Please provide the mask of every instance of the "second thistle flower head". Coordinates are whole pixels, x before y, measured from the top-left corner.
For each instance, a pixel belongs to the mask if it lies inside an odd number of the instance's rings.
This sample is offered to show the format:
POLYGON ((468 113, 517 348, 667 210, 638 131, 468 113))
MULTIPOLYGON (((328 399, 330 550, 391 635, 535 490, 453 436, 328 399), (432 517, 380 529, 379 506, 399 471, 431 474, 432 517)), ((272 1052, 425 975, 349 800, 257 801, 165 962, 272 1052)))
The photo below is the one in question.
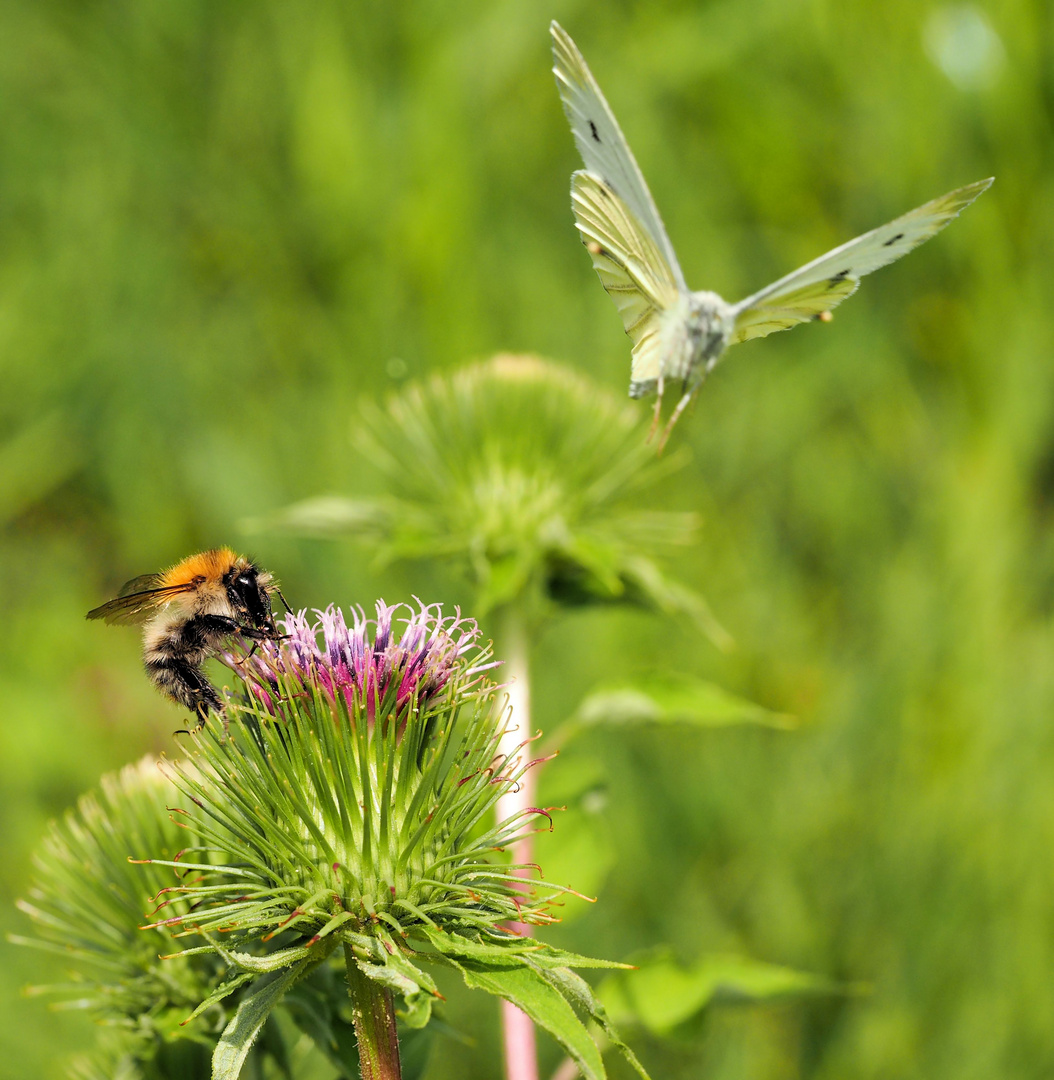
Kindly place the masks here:
POLYGON ((391 944, 421 931, 502 935, 499 926, 506 921, 546 922, 554 888, 533 896, 522 892, 523 880, 497 855, 531 827, 540 811, 530 809, 492 828, 493 805, 531 766, 520 752, 502 756, 498 744, 505 717, 501 689, 488 675, 495 664, 473 621, 444 615, 438 606, 391 607, 379 602, 372 621, 355 609, 347 615, 334 608, 286 617, 282 641, 263 643, 247 655, 225 658, 242 683, 242 692, 228 702, 228 727, 216 716, 193 735, 190 761, 172 766, 174 783, 205 813, 193 815, 201 846, 183 853, 178 865, 189 877, 168 893, 191 900, 194 916, 180 915, 174 923, 209 935, 223 930, 237 941, 269 940, 277 934, 305 949, 350 938, 371 952, 370 941, 391 944))
POLYGON ((349 713, 372 724, 378 715, 386 719, 393 716, 401 723, 406 708, 427 709, 455 675, 462 695, 478 684, 484 673, 498 665, 487 661, 487 651, 479 646, 477 624, 458 616, 443 618, 440 606, 421 606, 419 611, 397 619, 401 606, 377 601, 375 621, 368 620, 361 608, 350 610, 350 622, 339 608, 332 606, 309 617, 306 612, 288 615, 281 628, 284 636, 281 642, 264 642, 247 658, 228 654, 225 661, 243 678, 248 691, 273 710, 284 694, 297 698, 319 687, 334 704, 340 697, 349 713))

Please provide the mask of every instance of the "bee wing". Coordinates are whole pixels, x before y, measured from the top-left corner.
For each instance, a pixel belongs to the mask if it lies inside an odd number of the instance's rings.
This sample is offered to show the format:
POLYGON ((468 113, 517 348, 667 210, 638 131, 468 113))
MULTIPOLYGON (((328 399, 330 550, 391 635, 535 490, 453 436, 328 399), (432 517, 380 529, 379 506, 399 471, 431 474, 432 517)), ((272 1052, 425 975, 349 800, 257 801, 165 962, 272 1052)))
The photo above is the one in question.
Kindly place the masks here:
POLYGON ((579 171, 572 175, 572 205, 577 225, 603 286, 618 308, 626 332, 632 342, 632 384, 650 384, 662 374, 663 361, 662 316, 677 303, 680 295, 673 269, 650 233, 640 222, 630 206, 601 178, 589 172, 579 171))
POLYGON ((735 305, 735 329, 730 343, 741 342, 781 330, 822 315, 853 293, 862 277, 900 258, 938 233, 992 184, 990 178, 954 190, 834 249, 735 305))
POLYGON ((149 574, 132 579, 123 586, 118 597, 90 611, 86 617, 90 619, 103 619, 110 624, 132 624, 144 621, 159 607, 175 596, 193 590, 193 582, 165 587, 161 586, 161 575, 149 574))
POLYGON ((553 69, 562 103, 578 149, 588 171, 600 177, 630 208, 654 247, 658 248, 678 288, 683 292, 687 289, 676 257, 647 185, 616 119, 578 48, 563 28, 553 20, 551 27, 554 63, 553 69))

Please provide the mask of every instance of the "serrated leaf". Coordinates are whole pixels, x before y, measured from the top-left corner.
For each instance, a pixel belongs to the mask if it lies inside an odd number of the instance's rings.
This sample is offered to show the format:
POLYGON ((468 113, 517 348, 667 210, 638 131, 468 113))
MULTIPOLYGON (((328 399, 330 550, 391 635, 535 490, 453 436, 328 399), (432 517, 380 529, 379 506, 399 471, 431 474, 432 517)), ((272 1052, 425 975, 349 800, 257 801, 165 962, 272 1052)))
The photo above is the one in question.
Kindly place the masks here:
POLYGON ((211 1007, 229 996, 245 984, 252 981, 253 974, 248 972, 241 972, 220 984, 205 998, 201 1001, 189 1015, 182 1020, 182 1024, 187 1024, 211 1007))
POLYGON ((657 674, 597 690, 587 696, 560 733, 562 744, 585 728, 601 725, 680 724, 706 728, 750 724, 786 729, 796 725, 796 719, 786 714, 775 713, 755 703, 731 693, 716 684, 687 675, 657 674))
POLYGON ((585 1026, 561 992, 539 972, 527 966, 516 964, 505 966, 464 958, 456 960, 447 961, 460 971, 468 988, 480 989, 511 1002, 523 1011, 540 1027, 549 1032, 576 1064, 586 1080, 604 1080, 606 1074, 600 1052, 585 1026))
POLYGON ((280 1002, 285 992, 303 973, 304 969, 311 961, 306 960, 283 971, 266 974, 259 979, 242 1000, 234 1016, 223 1031, 212 1058, 212 1080, 236 1080, 254 1041, 276 1005, 280 1002))
POLYGON ((646 1071, 633 1051, 621 1038, 609 1017, 603 1005, 587 982, 575 972, 568 968, 557 968, 544 973, 546 978, 560 990, 563 995, 588 1014, 593 1021, 601 1027, 611 1044, 617 1049, 644 1080, 650 1080, 646 1071))
POLYGON ((374 964, 357 959, 358 968, 369 978, 389 988, 401 997, 405 1007, 399 1011, 399 1017, 408 1027, 416 1029, 425 1027, 430 1019, 433 999, 439 996, 434 981, 399 952, 386 957, 382 964, 374 964))
POLYGON ((825 977, 734 955, 713 955, 704 957, 690 968, 682 967, 666 956, 642 963, 638 970, 609 977, 601 988, 600 997, 611 1014, 624 1023, 634 1018, 654 1034, 665 1035, 712 1004, 755 1003, 842 992, 841 988, 825 977))
MULTIPOLYGON (((425 926, 414 930, 427 938, 440 955, 452 958, 464 958, 501 966, 525 962, 527 956, 534 967, 608 968, 628 969, 629 965, 620 962, 588 957, 566 951, 533 939, 512 937, 498 941, 490 941, 449 934, 436 927, 425 926)), ((428 960, 431 954, 421 953, 421 960, 428 960)))
POLYGON ((229 950, 218 944, 213 943, 212 948, 231 966, 240 971, 261 974, 277 971, 307 958, 318 958, 322 950, 313 951, 305 946, 297 946, 262 955, 256 955, 229 950))

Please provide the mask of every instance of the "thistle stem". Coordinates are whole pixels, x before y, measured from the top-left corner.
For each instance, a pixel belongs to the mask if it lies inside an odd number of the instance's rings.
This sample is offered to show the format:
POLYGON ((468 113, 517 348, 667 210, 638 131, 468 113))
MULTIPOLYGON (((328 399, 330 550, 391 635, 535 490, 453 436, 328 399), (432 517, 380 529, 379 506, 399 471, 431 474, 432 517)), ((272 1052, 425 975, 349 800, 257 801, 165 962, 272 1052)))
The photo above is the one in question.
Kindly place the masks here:
MULTIPOLYGON (((524 614, 516 604, 508 604, 503 611, 498 634, 498 656, 505 661, 504 673, 510 683, 508 690, 511 718, 499 744, 502 755, 522 756, 528 749, 517 750, 531 735, 529 676, 529 639, 524 614)), ((506 1080, 539 1080, 534 1025, 528 1016, 508 1001, 502 1001, 502 1019, 506 1080)), ((499 821, 507 819, 534 804, 535 772, 532 768, 523 776, 517 790, 508 792, 498 801, 496 812, 499 821)), ((513 864, 531 863, 533 853, 533 838, 529 835, 519 840, 512 848, 513 864)), ((521 923, 510 923, 509 928, 525 936, 531 935, 531 926, 521 923)))
POLYGON ((362 1080, 401 1080, 401 1068, 393 1000, 391 991, 370 979, 359 969, 350 945, 344 944, 348 987, 352 1005, 353 1022, 358 1048, 362 1080))

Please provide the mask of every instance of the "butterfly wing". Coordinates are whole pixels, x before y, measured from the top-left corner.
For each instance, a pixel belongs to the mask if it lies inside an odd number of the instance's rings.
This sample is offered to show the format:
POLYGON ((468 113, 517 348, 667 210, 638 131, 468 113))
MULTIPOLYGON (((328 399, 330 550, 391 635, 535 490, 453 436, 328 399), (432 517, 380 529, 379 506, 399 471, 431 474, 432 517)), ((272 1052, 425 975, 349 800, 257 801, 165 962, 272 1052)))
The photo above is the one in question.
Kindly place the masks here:
POLYGON ((131 624, 143 622, 161 606, 178 595, 190 591, 194 588, 193 582, 167 587, 161 586, 162 576, 158 574, 149 574, 135 578, 125 584, 117 597, 87 613, 87 619, 103 619, 110 624, 131 624))
POLYGON ((735 305, 735 328, 730 343, 746 341, 820 317, 854 292, 862 277, 900 258, 938 233, 992 184, 989 178, 952 191, 832 250, 735 305))
POLYGON ((578 227, 602 284, 618 308, 626 332, 632 342, 631 394, 639 397, 663 372, 664 349, 663 338, 664 314, 675 306, 681 294, 672 269, 653 238, 624 200, 601 178, 589 172, 579 171, 572 175, 572 206, 578 227))
POLYGON ((567 33, 554 20, 550 26, 553 43, 554 73, 566 116, 587 171, 598 177, 622 199, 663 257, 679 290, 688 291, 681 270, 644 178, 611 110, 577 47, 567 33))

